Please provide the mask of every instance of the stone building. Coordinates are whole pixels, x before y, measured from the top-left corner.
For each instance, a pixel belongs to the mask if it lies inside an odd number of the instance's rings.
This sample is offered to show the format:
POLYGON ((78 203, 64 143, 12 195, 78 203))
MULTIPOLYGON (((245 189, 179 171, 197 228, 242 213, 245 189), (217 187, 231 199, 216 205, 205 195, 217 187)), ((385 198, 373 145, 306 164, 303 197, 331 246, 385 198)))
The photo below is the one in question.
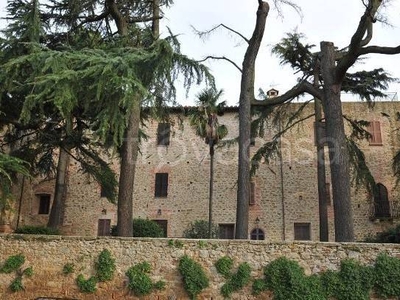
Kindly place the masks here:
MULTIPOLYGON (((207 145, 195 134, 187 119, 177 112, 171 116, 171 123, 159 123, 151 119, 144 130, 150 138, 142 143, 136 166, 134 201, 134 217, 155 220, 163 227, 169 237, 180 237, 193 220, 208 220, 209 171, 210 163, 207 145)), ((319 219, 314 118, 310 117, 284 134, 278 145, 280 152, 272 157, 269 164, 263 162, 252 180, 252 195, 249 201, 249 238, 271 241, 319 240, 319 219)), ((399 195, 392 169, 392 158, 400 147, 395 115, 400 109, 400 103, 396 101, 378 102, 372 108, 363 102, 343 102, 343 111, 347 117, 371 122, 369 128, 372 138, 359 142, 380 191, 375 195, 369 195, 363 187, 352 189, 352 199, 356 240, 362 240, 366 235, 381 231, 397 221, 399 195)), ((63 233, 70 235, 109 235, 109 228, 116 224, 116 206, 108 202, 102 195, 101 187, 91 178, 79 171, 77 163, 70 160, 65 210, 63 214, 63 233)), ((235 229, 237 181, 237 145, 218 147, 215 152, 214 172, 213 223, 218 225, 220 238, 233 238, 235 229)), ((25 184, 20 202, 19 225, 46 224, 54 190, 54 181, 36 181, 25 184)), ((237 107, 229 107, 218 123, 227 125, 229 132, 227 140, 235 138, 238 133, 237 107)), ((267 123, 264 136, 254 138, 251 149, 252 155, 277 132, 277 126, 267 123)), ((327 173, 329 229, 329 240, 334 240, 334 218, 328 164, 327 173)), ((303 108, 302 117, 313 115, 314 107, 312 102, 303 108)), ((294 103, 287 106, 287 112, 298 110, 305 103, 294 103)), ((112 163, 115 171, 119 170, 117 159, 112 163)))

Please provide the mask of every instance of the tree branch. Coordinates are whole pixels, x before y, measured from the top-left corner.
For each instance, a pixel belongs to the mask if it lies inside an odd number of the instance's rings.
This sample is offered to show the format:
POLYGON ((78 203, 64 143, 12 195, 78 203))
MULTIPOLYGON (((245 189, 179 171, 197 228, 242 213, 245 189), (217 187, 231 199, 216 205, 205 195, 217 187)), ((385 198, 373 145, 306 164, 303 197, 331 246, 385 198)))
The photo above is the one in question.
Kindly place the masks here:
POLYGON ((205 36, 209 35, 213 32, 222 27, 235 34, 242 38, 242 39, 246 41, 246 43, 249 43, 249 41, 245 36, 231 28, 222 23, 214 27, 207 31, 199 31, 195 28, 192 26, 193 29, 197 35, 201 38, 205 37, 205 36))
POLYGON ((131 24, 131 23, 148 22, 150 21, 159 20, 163 18, 162 16, 155 17, 153 16, 146 16, 148 17, 143 17, 131 18, 128 20, 126 21, 131 24))
POLYGON ((359 50, 358 55, 359 56, 367 54, 389 54, 387 55, 399 54, 400 52, 400 45, 396 47, 389 47, 375 46, 371 46, 363 48, 359 50))
POLYGON ((224 56, 220 57, 212 56, 208 56, 203 59, 198 61, 196 61, 200 63, 205 61, 209 59, 220 60, 225 60, 229 62, 241 72, 242 72, 242 70, 235 62, 224 56))
POLYGON ((276 97, 270 98, 263 100, 258 100, 254 99, 252 102, 253 107, 254 106, 272 106, 276 105, 281 104, 287 101, 295 98, 303 94, 304 93, 308 93, 314 97, 314 98, 323 99, 323 95, 321 91, 315 87, 310 83, 306 81, 302 81, 284 94, 281 95, 276 97))

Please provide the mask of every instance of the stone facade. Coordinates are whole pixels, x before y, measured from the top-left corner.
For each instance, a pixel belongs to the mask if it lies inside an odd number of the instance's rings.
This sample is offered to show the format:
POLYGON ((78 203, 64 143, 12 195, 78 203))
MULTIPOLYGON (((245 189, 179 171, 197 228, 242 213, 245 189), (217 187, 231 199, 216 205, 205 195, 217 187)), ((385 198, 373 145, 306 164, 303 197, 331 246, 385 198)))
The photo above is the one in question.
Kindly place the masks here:
MULTIPOLYGON (((201 264, 210 282, 210 286, 202 292, 198 299, 223 299, 220 293, 221 286, 225 283, 225 279, 216 272, 215 262, 222 257, 227 256, 233 259, 235 267, 244 262, 250 264, 252 280, 263 277, 263 267, 272 261, 283 256, 296 261, 304 268, 306 276, 328 270, 338 270, 342 259, 354 259, 365 265, 372 265, 378 254, 384 252, 391 256, 400 257, 400 246, 387 244, 339 243, 288 242, 270 243, 264 241, 212 240, 203 241, 193 240, 180 240, 181 247, 172 246, 168 239, 149 239, 90 237, 0 235, 0 264, 12 255, 21 254, 26 258, 23 268, 33 267, 33 277, 23 277, 24 291, 12 293, 7 288, 17 274, 0 274, 0 298, 10 300, 49 298, 66 299, 158 299, 162 300, 173 299, 177 300, 190 299, 183 288, 178 268, 179 259, 185 254, 201 264), (147 261, 151 266, 150 278, 154 281, 162 280, 166 282, 165 290, 153 292, 150 296, 138 298, 129 293, 125 273, 131 266, 147 261), (105 249, 109 250, 117 268, 112 282, 98 283, 95 294, 85 294, 79 291, 75 282, 76 277, 81 273, 86 279, 94 275, 94 267, 100 253, 105 249), (63 275, 63 267, 67 264, 74 264, 74 273, 63 275)), ((251 283, 242 290, 233 294, 231 299, 271 299, 267 291, 257 297, 251 296, 251 283)))
MULTIPOLYGON (((197 136, 185 117, 172 115, 170 143, 167 147, 157 145, 157 132, 158 122, 150 119, 144 129, 149 138, 141 144, 141 151, 136 166, 134 201, 134 217, 147 218, 157 220, 166 226, 168 237, 181 237, 185 229, 195 220, 208 220, 209 170, 210 162, 207 145, 197 136), (168 173, 168 193, 166 197, 155 197, 155 173, 168 173)), ((249 236, 253 230, 262 230, 267 241, 293 241, 295 237, 295 228, 309 231, 309 238, 315 241, 319 240, 319 228, 316 159, 316 150, 314 138, 314 119, 310 117, 300 124, 295 126, 282 137, 280 143, 281 155, 275 155, 268 164, 262 163, 253 181, 254 185, 255 204, 250 205, 249 236)), ((392 210, 389 218, 371 218, 373 206, 373 196, 367 194, 364 188, 353 189, 352 198, 355 231, 357 240, 362 240, 366 235, 381 231, 397 222, 394 217, 398 201, 398 192, 391 167, 393 156, 400 147, 396 123, 396 114, 400 109, 400 102, 377 102, 372 108, 362 102, 343 102, 343 112, 348 118, 370 121, 379 121, 382 143, 378 145, 372 145, 366 140, 360 142, 360 147, 364 152, 369 166, 376 180, 387 188, 388 199, 392 210)), ((101 188, 93 179, 80 172, 77 163, 71 160, 69 168, 68 185, 63 223, 63 232, 68 235, 83 235, 92 236, 98 233, 99 220, 110 220, 112 226, 116 224, 116 206, 101 197, 101 188)), ((213 222, 219 225, 226 237, 232 233, 236 215, 237 173, 237 145, 217 148, 215 152, 213 210, 213 222)), ((19 225, 30 224, 45 224, 48 214, 37 214, 41 194, 53 195, 55 181, 40 181, 36 178, 33 182, 26 182, 23 189, 19 225)), ((237 108, 229 108, 225 114, 219 118, 219 123, 228 126, 229 134, 225 139, 234 139, 238 133, 237 108)), ((252 154, 273 136, 278 127, 266 123, 265 136, 255 138, 255 146, 250 147, 252 154)), ((329 240, 334 241, 334 228, 333 204, 328 206, 329 222, 329 240)), ((303 107, 302 117, 311 115, 314 109, 311 103, 303 107)), ((297 103, 286 106, 286 113, 295 112, 304 103, 297 103)), ((113 168, 118 172, 118 162, 114 159, 113 168)), ((329 184, 329 167, 327 166, 327 180, 329 184)))

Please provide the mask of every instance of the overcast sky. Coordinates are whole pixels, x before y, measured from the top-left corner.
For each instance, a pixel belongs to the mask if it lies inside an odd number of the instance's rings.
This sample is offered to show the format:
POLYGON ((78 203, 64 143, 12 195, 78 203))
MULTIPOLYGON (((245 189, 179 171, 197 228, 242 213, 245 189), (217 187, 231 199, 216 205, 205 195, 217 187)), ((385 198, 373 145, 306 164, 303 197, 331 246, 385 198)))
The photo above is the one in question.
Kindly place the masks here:
MULTIPOLYGON (((277 11, 272 5, 267 21, 266 29, 256 66, 256 95, 259 87, 267 90, 273 87, 282 93, 286 91, 296 83, 296 78, 291 69, 280 65, 278 59, 271 54, 271 46, 278 42, 284 37, 285 33, 295 31, 305 34, 307 43, 316 45, 315 50, 319 50, 320 41, 330 41, 340 48, 347 46, 364 10, 361 0, 338 0, 332 1, 310 0, 292 0, 302 8, 302 18, 293 9, 287 6, 282 6, 283 17, 279 16, 277 11)), ((182 53, 196 59, 202 59, 208 55, 225 56, 235 61, 240 67, 246 50, 246 42, 224 30, 220 30, 206 40, 202 40, 195 35, 192 26, 199 30, 207 30, 218 24, 222 23, 250 38, 254 28, 258 0, 175 0, 175 4, 169 9, 165 11, 166 15, 162 22, 164 26, 169 26, 174 34, 179 34, 182 53)), ((237 104, 239 98, 240 72, 226 61, 211 61, 206 63, 211 69, 216 79, 217 87, 224 90, 224 98, 231 105, 237 104)), ((374 37, 371 44, 385 46, 395 46, 400 44, 400 1, 392 0, 390 5, 380 12, 386 15, 391 26, 376 23, 374 29, 374 37)), ((373 55, 356 66, 357 70, 362 69, 369 70, 375 68, 382 67, 389 72, 392 76, 400 78, 400 55, 393 56, 373 55)), ((201 88, 193 88, 187 101, 184 92, 178 94, 178 101, 183 104, 193 104, 193 99, 201 88)), ((5 16, 6 0, 0 0, 0 15, 5 16)), ((392 84, 389 91, 400 93, 400 84, 392 84)), ((0 26, 4 27, 3 21, 0 26)))

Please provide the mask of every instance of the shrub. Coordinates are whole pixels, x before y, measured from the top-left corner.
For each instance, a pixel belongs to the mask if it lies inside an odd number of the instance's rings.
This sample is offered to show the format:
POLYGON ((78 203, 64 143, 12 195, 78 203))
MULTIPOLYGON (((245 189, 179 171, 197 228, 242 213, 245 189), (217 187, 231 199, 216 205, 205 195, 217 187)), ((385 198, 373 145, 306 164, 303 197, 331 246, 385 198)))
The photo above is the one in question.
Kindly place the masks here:
POLYGON ((115 259, 113 259, 109 250, 105 249, 100 253, 98 260, 96 264, 96 276, 99 282, 109 281, 113 278, 116 268, 115 263, 115 259))
MULTIPOLYGON (((209 225, 208 221, 202 220, 197 220, 193 222, 192 222, 189 227, 185 230, 184 231, 183 236, 186 238, 202 239, 206 239, 209 238, 209 225)), ((212 224, 211 230, 212 230, 211 235, 212 239, 217 237, 218 228, 216 225, 212 224)))
POLYGON ((226 298, 230 298, 230 297, 232 293, 241 289, 250 282, 250 279, 251 269, 247 262, 240 264, 236 273, 237 274, 232 274, 229 279, 221 288, 221 294, 226 298))
POLYGON ((15 230, 15 233, 22 234, 28 234, 47 235, 59 235, 60 233, 58 229, 51 228, 42 226, 24 226, 20 227, 15 230))
POLYGON ((209 281, 205 273, 200 264, 199 264, 192 259, 185 255, 180 259, 178 268, 182 276, 183 281, 185 290, 186 290, 190 297, 190 299, 196 299, 197 296, 201 291, 209 286, 209 281))
POLYGON ((142 219, 138 218, 140 219, 134 219, 133 222, 133 237, 165 237, 165 235, 163 229, 155 222, 151 220, 146 219, 142 219))
POLYGON ((149 294, 155 289, 162 290, 165 286, 165 282, 161 281, 154 283, 152 282, 151 278, 147 275, 150 271, 150 266, 148 262, 143 262, 132 267, 127 270, 126 274, 129 280, 128 288, 133 291, 136 296, 141 296, 149 294))
POLYGON ((375 264, 375 290, 378 295, 384 298, 393 297, 400 297, 400 284, 399 280, 400 276, 400 260, 394 257, 390 257, 385 254, 380 254, 377 258, 375 264))
POLYGON ((82 274, 79 274, 76 280, 77 285, 80 291, 86 293, 94 293, 97 289, 96 284, 97 286, 97 278, 93 276, 86 280, 82 274))
POLYGON ((9 287, 12 292, 16 292, 24 290, 24 287, 22 281, 22 277, 19 276, 13 280, 9 287))
POLYGON ((233 261, 230 257, 226 256, 225 256, 221 258, 215 263, 215 266, 217 270, 217 272, 224 276, 225 278, 229 278, 231 275, 231 270, 233 265, 233 261))
POLYGON ((373 235, 368 236, 365 240, 365 242, 374 243, 400 243, 400 225, 395 226, 397 227, 390 228, 385 231, 378 233, 374 236, 373 235))
POLYGON ((16 254, 18 255, 11 256, 8 258, 0 269, 0 273, 11 273, 18 270, 25 262, 25 258, 24 255, 20 254, 16 254))
POLYGON ((66 275, 73 273, 75 270, 75 265, 72 263, 66 263, 63 267, 63 274, 66 275))

